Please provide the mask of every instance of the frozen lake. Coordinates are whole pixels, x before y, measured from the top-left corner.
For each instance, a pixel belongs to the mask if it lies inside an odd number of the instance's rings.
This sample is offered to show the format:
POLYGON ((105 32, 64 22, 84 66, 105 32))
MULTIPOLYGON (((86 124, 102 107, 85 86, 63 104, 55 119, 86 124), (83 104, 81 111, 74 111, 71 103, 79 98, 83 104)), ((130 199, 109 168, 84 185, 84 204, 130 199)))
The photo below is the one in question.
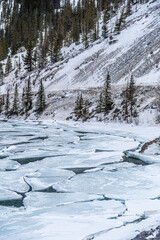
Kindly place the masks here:
POLYGON ((151 160, 145 162, 145 155, 143 162, 126 159, 123 158, 123 152, 132 149, 134 152, 144 140, 140 134, 115 129, 92 129, 88 127, 74 127, 63 124, 39 122, 0 121, 0 240, 73 240, 130 240, 142 230, 160 224, 160 165, 158 161, 151 160))

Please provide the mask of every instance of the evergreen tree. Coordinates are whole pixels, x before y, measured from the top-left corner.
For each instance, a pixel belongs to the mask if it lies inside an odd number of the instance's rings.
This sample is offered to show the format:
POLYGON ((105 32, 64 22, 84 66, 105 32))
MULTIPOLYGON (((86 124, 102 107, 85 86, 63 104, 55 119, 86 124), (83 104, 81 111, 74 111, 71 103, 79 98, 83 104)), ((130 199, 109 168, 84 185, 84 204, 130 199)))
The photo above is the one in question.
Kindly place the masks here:
POLYGON ((86 50, 89 46, 88 37, 88 36, 89 35, 85 34, 83 36, 83 43, 85 47, 86 50))
POLYGON ((8 88, 7 92, 5 104, 5 114, 8 115, 9 111, 10 102, 9 95, 9 90, 8 88))
POLYGON ((98 18, 97 20, 96 27, 96 40, 99 39, 99 35, 100 29, 98 18))
POLYGON ((22 110, 23 112, 26 111, 26 97, 25 88, 23 88, 22 96, 21 100, 22 106, 22 110))
POLYGON ((131 0, 128 0, 127 2, 126 15, 125 13, 126 17, 132 14, 130 13, 132 12, 131 9, 131 0))
POLYGON ((55 34, 54 36, 54 31, 50 26, 49 33, 49 38, 48 36, 49 40, 49 52, 50 62, 53 63, 54 63, 54 42, 55 34))
POLYGON ((108 38, 108 31, 107 24, 103 24, 102 29, 102 37, 105 38, 103 39, 108 38))
POLYGON ((117 19, 115 25, 114 31, 116 34, 120 34, 121 24, 120 19, 117 19))
POLYGON ((122 103, 123 107, 124 115, 124 120, 127 120, 128 123, 128 117, 130 116, 132 121, 132 117, 136 117, 137 115, 136 109, 135 108, 136 102, 135 97, 136 89, 134 80, 133 75, 131 75, 129 83, 128 82, 126 88, 122 93, 123 99, 124 99, 122 103))
POLYGON ((3 101, 1 96, 0 98, 0 114, 2 112, 3 108, 3 101))
POLYGON ((128 101, 129 95, 128 97, 129 93, 129 90, 128 83, 125 91, 125 115, 127 119, 128 117, 128 101))
POLYGON ((31 86, 30 79, 29 77, 27 84, 25 95, 25 102, 26 112, 27 112, 32 109, 32 99, 31 86))
POLYGON ((46 106, 45 100, 45 96, 44 87, 41 79, 40 83, 37 97, 36 108, 37 113, 39 114, 43 112, 46 106))
POLYGON ((53 63, 55 62, 54 55, 54 45, 53 41, 50 41, 49 46, 49 54, 50 62, 53 63))
POLYGON ((77 118, 77 121, 81 116, 82 118, 83 110, 85 106, 82 94, 82 92, 79 96, 78 94, 75 104, 74 112, 77 118))
POLYGON ((93 43, 95 41, 99 38, 99 24, 95 24, 94 30, 93 31, 91 39, 93 43))
POLYGON ((46 66, 47 62, 47 42, 43 41, 43 37, 41 35, 40 45, 39 45, 38 60, 38 64, 39 68, 44 68, 46 66))
POLYGON ((18 61, 18 74, 20 72, 21 68, 21 61, 19 56, 18 61))
POLYGON ((77 119, 75 120, 77 120, 81 118, 83 120, 81 121, 86 121, 89 116, 89 102, 88 100, 84 101, 82 93, 79 96, 78 94, 75 104, 74 113, 77 119))
POLYGON ((34 65, 35 69, 37 66, 38 56, 38 52, 36 48, 33 54, 34 65))
POLYGON ((119 19, 117 19, 115 26, 115 27, 114 31, 118 34, 119 34, 121 30, 125 23, 125 17, 126 17, 124 12, 124 8, 122 8, 121 14, 119 19))
POLYGON ((25 57, 23 57, 24 65, 26 70, 30 72, 31 71, 34 69, 34 64, 33 49, 33 45, 31 41, 29 41, 27 47, 27 52, 25 57))
POLYGON ((109 15, 108 14, 107 9, 104 10, 103 19, 102 32, 102 36, 103 38, 107 38, 108 36, 108 29, 107 24, 109 19, 109 15))
POLYGON ((82 117, 81 115, 82 121, 86 121, 88 119, 89 115, 89 102, 87 99, 84 104, 84 106, 82 110, 82 117))
MULTIPOLYGON (((0 61, 6 59, 8 54, 8 47, 9 49, 8 45, 8 41, 5 39, 1 39, 0 37, 0 54, 1 52, 0 57, 0 61)), ((1 36, 1 32, 0 34, 1 36)))
POLYGON ((82 110, 84 106, 84 102, 82 92, 79 96, 78 94, 75 104, 76 103, 74 111, 75 110, 76 112, 76 110, 80 110, 81 111, 82 110))
POLYGON ((18 95, 18 87, 16 83, 15 87, 14 96, 12 110, 12 114, 18 115, 19 112, 18 105, 19 100, 18 95))
POLYGON ((3 81, 4 77, 3 67, 1 63, 0 66, 0 86, 3 85, 3 81))
POLYGON ((129 84, 128 89, 128 98, 130 106, 130 114, 131 116, 135 115, 132 113, 135 113, 134 108, 134 107, 136 103, 135 99, 135 95, 136 89, 134 80, 133 75, 131 75, 129 84))
POLYGON ((75 18, 75 19, 72 20, 72 33, 73 43, 74 41, 77 46, 79 43, 80 33, 79 35, 80 31, 79 20, 75 18))
POLYGON ((129 110, 128 112, 129 102, 129 87, 127 82, 127 85, 125 89, 122 93, 123 99, 124 99, 122 103, 123 105, 124 116, 124 120, 127 120, 128 123, 129 110))
POLYGON ((12 70, 12 64, 10 54, 7 59, 6 65, 5 68, 5 74, 8 75, 12 70))
POLYGON ((102 108, 103 102, 103 95, 101 91, 98 102, 98 104, 96 108, 96 111, 97 113, 101 113, 103 110, 103 106, 102 108))
POLYGON ((160 85, 158 85, 156 90, 157 98, 157 106, 159 113, 160 111, 160 85))
POLYGON ((2 105, 4 105, 5 104, 4 93, 1 98, 2 100, 2 105))
POLYGON ((113 101, 111 95, 111 80, 109 72, 107 75, 106 81, 104 85, 104 87, 102 91, 102 108, 105 113, 106 113, 112 109, 113 105, 113 101))
POLYGON ((52 52, 49 53, 51 53, 50 56, 51 62, 54 63, 58 62, 61 58, 61 53, 59 45, 58 47, 58 43, 59 42, 55 41, 55 45, 51 46, 53 47, 52 52))
POLYGON ((18 71, 19 73, 18 69, 16 69, 15 74, 15 78, 19 77, 18 76, 18 71))
POLYGON ((124 6, 121 11, 120 19, 121 25, 124 25, 125 24, 125 20, 126 16, 125 15, 125 11, 124 6))

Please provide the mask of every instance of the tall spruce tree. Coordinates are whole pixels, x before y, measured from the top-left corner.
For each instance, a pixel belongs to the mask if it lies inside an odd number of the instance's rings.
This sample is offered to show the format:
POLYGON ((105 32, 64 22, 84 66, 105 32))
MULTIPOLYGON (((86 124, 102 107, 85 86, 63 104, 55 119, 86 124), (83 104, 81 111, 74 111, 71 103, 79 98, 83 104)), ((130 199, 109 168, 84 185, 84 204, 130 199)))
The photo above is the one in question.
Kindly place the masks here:
POLYGON ((45 44, 46 43, 44 43, 39 50, 39 59, 38 57, 39 61, 38 60, 39 64, 39 68, 44 68, 46 66, 47 62, 47 50, 45 44))
POLYGON ((126 16, 124 12, 124 8, 122 8, 120 18, 116 20, 115 27, 114 31, 118 34, 119 34, 121 30, 125 23, 125 18, 126 16))
POLYGON ((1 63, 0 66, 0 86, 3 85, 3 81, 4 77, 3 67, 1 63))
POLYGON ((78 95, 76 100, 75 103, 74 113, 77 118, 77 121, 82 115, 82 111, 84 107, 84 102, 83 98, 82 93, 79 95, 78 95))
POLYGON ((25 88, 23 88, 21 99, 22 110, 23 112, 26 111, 26 97, 25 88))
POLYGON ((37 68, 38 54, 38 52, 36 48, 33 54, 34 66, 36 68, 37 68))
POLYGON ((83 43, 86 50, 89 46, 88 35, 88 34, 84 34, 83 37, 83 43))
POLYGON ((102 29, 102 37, 105 38, 103 39, 108 38, 108 29, 107 24, 103 24, 102 29))
POLYGON ((17 65, 18 69, 18 74, 20 72, 21 68, 21 60, 19 56, 18 61, 18 67, 17 65))
POLYGON ((79 96, 78 94, 75 104, 75 106, 74 111, 77 112, 81 113, 83 108, 84 108, 84 102, 82 92, 79 96))
POLYGON ((125 12, 126 17, 130 15, 131 15, 132 11, 131 9, 132 5, 131 4, 131 0, 128 0, 127 3, 126 14, 125 12))
POLYGON ((43 112, 46 106, 45 97, 44 87, 41 79, 40 83, 37 97, 36 108, 36 112, 39 114, 43 112))
POLYGON ((109 113, 107 112, 110 111, 112 109, 113 105, 112 95, 111 90, 111 80, 109 72, 108 72, 104 86, 103 90, 102 91, 102 108, 105 113, 109 113))
POLYGON ((90 115, 89 110, 89 102, 87 99, 84 104, 84 107, 82 113, 82 121, 86 121, 89 117, 89 113, 90 115))
POLYGON ((107 9, 108 8, 105 8, 103 16, 103 20, 102 31, 102 37, 104 38, 108 38, 108 29, 107 24, 109 19, 109 15, 107 9))
POLYGON ((6 104, 5 103, 4 93, 1 97, 2 101, 2 105, 6 104))
POLYGON ((129 109, 128 111, 129 105, 129 89, 128 82, 125 89, 122 93, 123 99, 122 106, 123 104, 123 109, 124 121, 125 119, 128 123, 129 109))
POLYGON ((80 119, 81 117, 82 121, 86 121, 86 120, 89 116, 89 101, 84 101, 82 93, 79 96, 78 94, 75 104, 74 113, 77 119, 76 120, 80 119))
POLYGON ((7 60, 5 68, 5 72, 6 76, 12 71, 12 64, 10 54, 7 59, 7 60))
POLYGON ((50 62, 53 63, 55 62, 54 53, 54 45, 53 41, 50 41, 49 46, 49 52, 50 62))
POLYGON ((97 40, 99 37, 99 33, 98 24, 95 24, 95 26, 92 33, 91 38, 92 43, 93 42, 97 40))
POLYGON ((47 52, 48 48, 46 39, 47 38, 43 39, 43 36, 41 32, 40 39, 40 40, 38 52, 38 67, 40 68, 44 68, 46 66, 47 62, 47 52))
POLYGON ((19 103, 18 88, 17 84, 15 85, 14 96, 12 110, 12 114, 18 115, 19 111, 19 106, 18 108, 19 103))
POLYGON ((24 68, 28 71, 30 72, 31 71, 34 69, 34 63, 33 48, 33 44, 30 40, 27 45, 27 52, 25 57, 23 57, 24 64, 24 68))
POLYGON ((3 108, 3 100, 1 96, 0 98, 0 114, 2 112, 3 108))
POLYGON ((51 61, 52 63, 56 63, 57 62, 61 59, 61 55, 60 46, 59 46, 57 41, 56 40, 53 47, 53 51, 51 53, 53 54, 50 55, 51 61))
POLYGON ((49 41, 49 47, 48 51, 49 49, 49 54, 50 62, 53 63, 54 63, 54 42, 55 34, 54 36, 54 31, 50 26, 49 33, 49 37, 48 35, 49 41))
POLYGON ((25 94, 25 102, 26 112, 27 112, 32 109, 32 97, 31 86, 30 77, 28 80, 26 89, 25 94))
POLYGON ((124 26, 125 24, 125 19, 126 17, 125 12, 125 8, 123 7, 121 11, 120 20, 121 26, 124 26))
POLYGON ((128 89, 128 97, 130 108, 130 114, 132 117, 135 113, 136 108, 135 110, 134 108, 135 104, 136 104, 135 95, 136 89, 134 80, 133 75, 131 75, 129 84, 128 89))
POLYGON ((103 110, 103 105, 102 107, 103 103, 103 95, 101 91, 98 102, 98 104, 96 108, 96 112, 99 113, 101 113, 103 110))
POLYGON ((7 91, 5 105, 5 115, 8 115, 9 112, 10 102, 9 96, 10 98, 9 93, 9 88, 7 91))
POLYGON ((80 28, 79 24, 79 20, 75 17, 76 18, 72 20, 72 33, 71 31, 72 35, 73 43, 74 41, 76 45, 79 44, 79 43, 80 38, 79 40, 80 36, 79 32, 80 34, 80 29, 78 28, 80 28))

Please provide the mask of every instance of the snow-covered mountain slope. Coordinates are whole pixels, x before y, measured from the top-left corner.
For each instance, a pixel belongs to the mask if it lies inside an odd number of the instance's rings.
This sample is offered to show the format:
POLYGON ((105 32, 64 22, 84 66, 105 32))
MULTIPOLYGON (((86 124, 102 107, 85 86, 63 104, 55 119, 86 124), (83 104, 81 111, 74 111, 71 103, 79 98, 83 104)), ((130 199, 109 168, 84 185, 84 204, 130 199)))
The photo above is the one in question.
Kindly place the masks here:
MULTIPOLYGON (((113 83, 123 84, 131 71, 135 77, 137 84, 151 85, 160 82, 160 40, 159 36, 160 32, 160 27, 159 23, 160 17, 160 4, 159 0, 154 0, 142 5, 134 6, 133 11, 134 12, 126 21, 126 27, 119 35, 115 35, 113 39, 117 40, 115 43, 109 44, 107 40, 100 39, 86 50, 80 45, 77 46, 73 44, 68 48, 64 47, 62 51, 64 57, 63 61, 47 67, 41 71, 39 70, 35 70, 31 74, 32 78, 40 80, 41 78, 45 80, 45 87, 47 91, 61 90, 93 87, 102 86, 106 77, 107 71, 109 71, 111 76, 112 82, 113 83)), ((6 85, 10 84, 12 86, 14 81, 21 83, 20 79, 28 78, 28 74, 22 69, 19 80, 14 76, 13 71, 5 81, 6 85)), ((16 55, 13 60, 14 62, 16 59, 16 55)))
MULTIPOLYGON (((22 59, 22 55, 25 55, 25 50, 12 57, 13 66, 20 61, 21 65, 20 73, 16 76, 14 69, 4 80, 4 85, 0 87, 1 94, 6 94, 8 88, 11 94, 14 92, 15 83, 18 83, 19 92, 22 93, 22 89, 26 86, 26 82, 30 76, 32 86, 32 91, 36 93, 38 89, 40 81, 42 78, 47 98, 47 108, 45 112, 47 117, 52 116, 65 119, 73 110, 75 101, 77 94, 80 90, 84 92, 88 99, 97 101, 99 97, 100 89, 103 85, 108 71, 110 72, 111 79, 115 93, 114 99, 117 99, 120 108, 121 103, 118 99, 130 76, 131 71, 137 84, 136 85, 144 87, 145 97, 140 98, 139 103, 141 113, 147 106, 151 109, 149 115, 152 120, 152 110, 156 98, 155 93, 156 87, 160 82, 160 32, 160 27, 159 23, 160 19, 160 4, 159 0, 152 0, 147 3, 133 5, 131 16, 127 17, 125 26, 118 35, 112 33, 114 41, 111 44, 110 40, 101 38, 95 42, 90 44, 89 48, 85 49, 82 43, 78 45, 73 44, 69 47, 62 47, 63 60, 54 64, 49 64, 43 69, 36 69, 29 73, 24 68, 22 59), (151 84, 153 87, 148 89, 151 84)), ((111 33, 113 30, 116 17, 112 18, 109 25, 111 33)), ((143 112, 141 118, 144 120, 148 114, 143 112)), ((138 96, 142 95, 139 88, 138 96)), ((3 63, 5 67, 6 59, 3 63)), ((103 26, 101 21, 100 26, 103 26)))
POLYGON ((69 60, 69 61, 58 68, 54 68, 51 75, 46 79, 49 80, 48 88, 61 89, 82 87, 84 88, 101 86, 104 82, 108 70, 110 73, 113 83, 122 83, 125 78, 128 77, 129 72, 132 71, 137 80, 137 83, 152 84, 160 80, 160 67, 159 63, 160 57, 160 40, 159 36, 160 30, 159 22, 160 18, 159 12, 160 4, 159 0, 153 3, 148 3, 148 4, 139 6, 139 10, 136 12, 129 18, 127 23, 128 27, 121 32, 116 38, 118 40, 114 45, 109 45, 107 40, 93 46, 69 60))
POLYGON ((147 85, 154 84, 160 80, 160 67, 159 63, 160 57, 160 40, 159 36, 160 30, 159 21, 160 17, 159 12, 160 4, 158 0, 153 3, 149 3, 145 5, 139 6, 139 10, 128 19, 127 28, 122 31, 116 38, 118 41, 114 45, 109 45, 107 40, 103 41, 84 51, 71 59, 66 63, 63 64, 58 67, 52 69, 49 76, 47 77, 48 83, 48 89, 68 89, 80 87, 84 88, 101 86, 104 82, 107 71, 110 71, 113 83, 123 83, 128 76, 129 72, 132 71, 138 84, 142 83, 147 85))

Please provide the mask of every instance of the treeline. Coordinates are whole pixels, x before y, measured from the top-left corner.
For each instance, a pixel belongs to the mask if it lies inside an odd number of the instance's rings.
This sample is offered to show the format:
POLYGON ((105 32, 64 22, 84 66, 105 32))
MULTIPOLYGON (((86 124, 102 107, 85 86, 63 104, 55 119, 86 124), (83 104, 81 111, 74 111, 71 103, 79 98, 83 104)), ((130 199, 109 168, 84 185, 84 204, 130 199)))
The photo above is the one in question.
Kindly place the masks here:
MULTIPOLYGON (((129 80, 126 85, 125 89, 123 89, 118 97, 118 104, 115 100, 115 96, 112 89, 111 84, 111 78, 108 72, 103 88, 99 94, 99 99, 95 99, 91 102, 86 96, 84 97, 82 93, 78 95, 75 101, 75 105, 73 111, 70 116, 66 120, 72 119, 76 121, 80 120, 85 121, 95 117, 99 121, 108 120, 113 120, 124 121, 130 123, 137 120, 138 114, 138 108, 140 103, 137 101, 138 97, 138 90, 135 84, 133 75, 131 75, 129 80)), ((39 84, 39 88, 37 93, 33 93, 30 78, 27 79, 26 85, 23 89, 23 91, 20 95, 18 91, 18 86, 19 85, 15 84, 14 93, 11 95, 9 90, 4 94, 0 96, 0 114, 4 115, 8 118, 14 116, 19 116, 17 115, 25 116, 26 118, 32 114, 36 114, 39 115, 43 113, 47 106, 46 101, 46 96, 42 80, 40 80, 39 84)), ((157 86, 156 93, 157 99, 155 104, 158 106, 156 108, 157 114, 156 120, 158 124, 160 121, 160 86, 157 86)))
MULTIPOLYGON (((29 77, 24 88, 23 87, 23 91, 20 95, 18 91, 18 86, 19 85, 15 84, 14 95, 13 92, 11 98, 9 89, 6 94, 0 97, 0 113, 2 113, 9 117, 13 115, 26 115, 26 117, 33 112, 40 114, 45 110, 46 106, 46 101, 45 92, 43 84, 41 79, 39 86, 39 91, 35 94, 37 100, 33 99, 33 94, 30 77, 29 77)), ((91 105, 88 99, 84 101, 82 93, 78 95, 75 103, 74 112, 75 120, 81 119, 84 121, 91 117, 93 113, 96 114, 104 114, 105 116, 111 112, 115 107, 111 86, 111 78, 108 72, 102 91, 100 93, 96 108, 93 112, 88 111, 91 105)), ((124 114, 124 120, 126 120, 130 117, 137 117, 136 107, 135 109, 136 103, 136 97, 135 99, 136 90, 134 80, 132 75, 126 87, 126 89, 122 93, 123 102, 122 103, 122 110, 124 114)))
MULTIPOLYGON (((118 96, 117 94, 118 100, 117 102, 115 95, 111 86, 111 78, 109 73, 108 73, 102 90, 99 95, 99 99, 98 99, 95 104, 95 100, 91 101, 85 96, 81 93, 77 96, 74 109, 70 116, 66 120, 72 119, 76 121, 81 120, 86 121, 92 118, 96 118, 96 120, 101 121, 105 120, 110 121, 121 121, 129 123, 135 122, 138 123, 138 116, 139 114, 138 109, 142 103, 143 93, 141 93, 141 98, 138 97, 139 92, 134 80, 134 76, 132 74, 129 79, 129 80, 126 84, 125 88, 121 90, 121 92, 118 96)), ((154 105, 151 106, 151 109, 156 109, 155 115, 156 117, 156 122, 160 124, 160 85, 158 85, 155 91, 155 99, 154 105)))
POLYGON ((75 107, 73 112, 73 116, 74 120, 78 120, 81 119, 82 121, 86 121, 86 120, 99 115, 104 118, 108 116, 112 111, 112 117, 114 118, 115 116, 122 115, 124 121, 128 122, 130 118, 131 119, 137 117, 136 100, 136 88, 133 76, 132 74, 129 81, 127 84, 126 88, 122 91, 121 96, 122 101, 121 104, 121 109, 116 108, 116 104, 113 99, 113 95, 111 87, 111 78, 109 73, 108 73, 102 90, 99 96, 99 100, 97 101, 97 105, 95 109, 93 109, 90 113, 89 109, 92 105, 92 103, 88 100, 84 100, 82 93, 78 95, 75 103, 75 107))
MULTIPOLYGON (((30 47, 34 48, 38 45, 41 45, 37 51, 44 55, 50 55, 51 61, 56 58, 52 58, 53 52, 57 51, 59 52, 62 46, 66 45, 68 46, 72 43, 76 43, 83 42, 86 48, 89 46, 89 42, 93 42, 99 38, 99 20, 102 15, 103 17, 103 31, 102 36, 105 38, 109 37, 108 34, 108 27, 107 25, 110 18, 115 15, 119 8, 125 0, 102 0, 98 1, 94 0, 79 0, 77 6, 73 8, 69 1, 65 1, 65 5, 60 8, 60 0, 38 0, 40 1, 32 0, 16 0, 13 2, 12 0, 4 1, 1 0, 2 10, 0 21, 2 23, 0 31, 0 61, 7 58, 8 54, 14 55, 20 47, 24 47, 28 50, 30 47)), ((126 7, 122 10, 121 17, 117 19, 115 31, 119 32, 125 21, 125 19, 131 12, 132 5, 136 3, 134 0, 128 0, 126 7)))
POLYGON ((39 89, 36 95, 36 101, 33 101, 33 93, 32 91, 30 77, 28 80, 25 88, 23 88, 23 93, 21 94, 19 94, 18 90, 18 86, 16 83, 15 86, 14 93, 12 97, 11 98, 10 93, 9 89, 5 95, 1 95, 0 100, 0 113, 2 113, 7 116, 5 117, 10 117, 14 115, 18 116, 19 115, 24 115, 27 117, 29 114, 30 110, 38 114, 40 114, 44 111, 46 107, 46 103, 44 87, 41 79, 39 86, 39 89))

